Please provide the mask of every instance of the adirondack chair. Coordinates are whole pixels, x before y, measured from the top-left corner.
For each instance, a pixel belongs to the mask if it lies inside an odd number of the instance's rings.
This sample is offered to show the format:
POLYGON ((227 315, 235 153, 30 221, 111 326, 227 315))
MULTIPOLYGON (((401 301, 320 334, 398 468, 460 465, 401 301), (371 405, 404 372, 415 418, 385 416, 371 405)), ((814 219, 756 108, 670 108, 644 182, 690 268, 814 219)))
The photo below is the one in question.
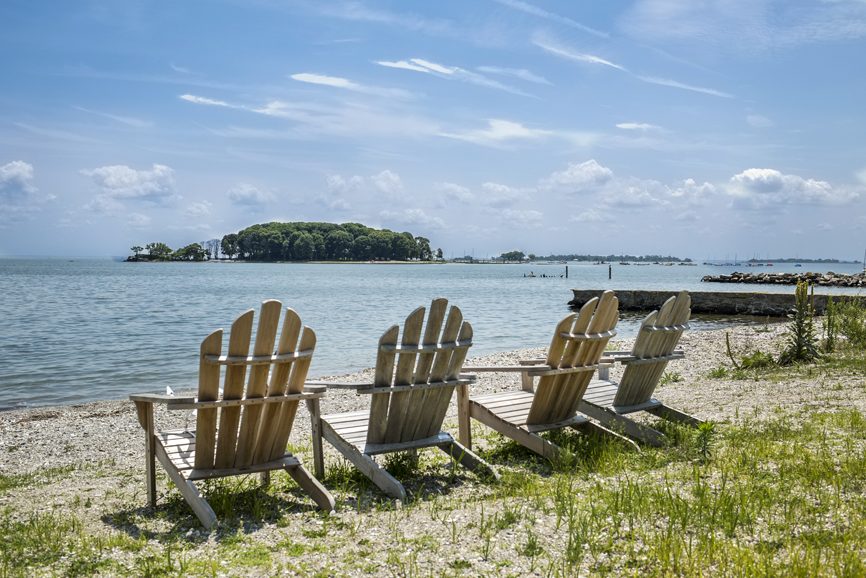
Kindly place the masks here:
POLYGON ((462 444, 471 449, 471 419, 477 420, 548 459, 561 458, 569 454, 566 450, 537 434, 564 427, 591 429, 636 448, 634 443, 578 414, 578 407, 595 370, 612 366, 601 361, 607 343, 616 333, 615 328, 618 318, 618 300, 612 291, 605 291, 601 298, 593 298, 582 307, 579 313, 566 316, 557 326, 546 358, 521 361, 519 366, 465 367, 466 372, 520 372, 522 377, 522 391, 506 392, 469 397, 468 387, 458 388, 459 437, 462 444), (539 377, 537 390, 534 385, 534 377, 539 377))
POLYGON ((405 502, 407 495, 402 484, 371 459, 375 455, 436 446, 463 466, 499 478, 495 470, 441 429, 454 389, 469 383, 469 376, 461 376, 461 369, 473 335, 471 325, 463 321, 460 309, 452 305, 446 321, 447 298, 433 299, 422 340, 425 307, 418 308, 406 318, 401 339, 398 344, 399 325, 394 325, 383 334, 379 341, 374 382, 367 384, 326 383, 328 387, 356 389, 359 394, 371 395, 370 409, 345 413, 321 416, 319 425, 314 423, 313 434, 322 436, 388 495, 405 502))
MULTIPOLYGON (((129 397, 135 402, 139 422, 146 433, 146 484, 149 506, 156 505, 155 459, 159 461, 204 526, 209 529, 216 521, 215 513, 192 482, 199 480, 258 473, 267 481, 268 472, 281 469, 286 470, 323 511, 334 511, 335 501, 328 491, 285 449, 300 400, 304 399, 318 407, 318 399, 324 395, 324 388, 305 388, 304 384, 316 342, 314 330, 302 326, 299 316, 291 309, 287 309, 275 354, 274 349, 282 304, 274 299, 263 302, 252 357, 249 353, 254 314, 252 308, 239 316, 232 325, 227 355, 221 355, 223 330, 216 330, 203 340, 200 351, 198 397, 148 394, 134 394, 129 397), (154 425, 154 403, 164 404, 168 410, 197 410, 195 432, 184 429, 156 431, 154 425), (226 366, 224 389, 220 397, 221 366, 226 366), (245 389, 246 366, 251 366, 250 375, 245 389)), ((315 456, 318 470, 321 459, 320 452, 315 456)))
POLYGON ((605 352, 615 360, 626 366, 619 384, 607 380, 606 370, 599 375, 604 379, 592 380, 578 410, 617 430, 657 446, 667 445, 668 437, 655 430, 626 417, 630 413, 645 411, 663 418, 691 425, 701 424, 700 420, 670 407, 651 397, 670 360, 685 358, 683 353, 675 349, 683 332, 689 328, 690 305, 691 301, 688 291, 682 291, 677 296, 669 298, 660 309, 649 314, 643 322, 632 350, 628 352, 605 352))

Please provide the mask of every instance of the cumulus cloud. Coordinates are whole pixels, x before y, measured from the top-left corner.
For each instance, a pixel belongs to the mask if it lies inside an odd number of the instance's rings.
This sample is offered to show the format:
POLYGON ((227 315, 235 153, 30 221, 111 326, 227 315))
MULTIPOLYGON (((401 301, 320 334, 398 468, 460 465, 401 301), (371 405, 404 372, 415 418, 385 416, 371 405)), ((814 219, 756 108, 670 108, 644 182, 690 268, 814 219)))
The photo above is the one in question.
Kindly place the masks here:
POLYGON ((605 219, 600 213, 593 209, 590 209, 580 214, 575 216, 571 216, 569 220, 571 222, 601 222, 605 220, 605 219))
POLYGON ((326 186, 329 192, 347 192, 361 189, 364 185, 364 178, 356 175, 346 179, 340 175, 326 175, 326 186))
POLYGON ((484 192, 482 202, 487 205, 494 207, 503 207, 511 205, 517 202, 526 200, 530 197, 528 196, 536 190, 532 189, 515 188, 502 184, 487 182, 482 185, 484 192))
POLYGON ((33 183, 34 179, 34 167, 28 163, 19 160, 0 166, 0 224, 32 218, 33 214, 41 210, 41 206, 46 202, 56 198, 52 195, 40 195, 33 183))
POLYGON ((137 213, 132 213, 127 216, 126 224, 130 227, 138 229, 142 229, 149 228, 152 221, 151 217, 137 213))
POLYGON ((460 134, 448 133, 440 133, 441 136, 458 139, 489 146, 497 146, 507 141, 518 139, 527 140, 536 140, 554 134, 550 131, 528 128, 519 123, 491 118, 488 122, 488 128, 468 131, 460 134))
POLYGON ((192 203, 188 205, 185 211, 187 215, 194 217, 200 217, 209 215, 212 213, 213 205, 208 201, 206 200, 199 203, 192 203))
POLYGON ((441 199, 444 205, 451 201, 454 201, 462 203, 468 203, 474 200, 474 196, 468 188, 452 183, 439 183, 436 187, 441 193, 441 199))
POLYGON ((841 205, 857 199, 864 187, 834 186, 827 182, 808 179, 795 175, 787 175, 772 169, 759 169, 753 168, 731 177, 728 192, 733 198, 730 208, 746 210, 782 210, 788 205, 841 205))
POLYGON ((773 122, 768 118, 758 115, 750 115, 746 117, 748 124, 756 128, 766 128, 772 126, 773 122))
POLYGON ((404 190, 402 182, 398 174, 394 173, 389 170, 384 170, 378 174, 370 177, 376 189, 388 196, 393 197, 399 197, 403 194, 404 190))
POLYGON ((226 192, 226 195, 233 204, 246 207, 249 209, 259 208, 266 204, 275 200, 274 194, 269 191, 260 189, 250 184, 241 183, 226 192))
POLYGON ((105 194, 101 194, 94 197, 82 207, 85 211, 99 215, 121 215, 125 210, 124 205, 109 195, 105 194))
POLYGON ((711 184, 707 182, 699 185, 692 179, 688 179, 673 188, 668 187, 667 192, 671 199, 690 206, 704 206, 710 197, 716 193, 716 188, 711 184))
POLYGON ((543 221, 543 213, 535 210, 503 209, 499 215, 499 219, 502 224, 512 228, 533 228, 541 225, 543 221))
POLYGON ((543 188, 552 189, 567 193, 581 193, 595 190, 611 182, 614 178, 613 172, 608 168, 602 166, 593 159, 579 164, 569 163, 568 168, 562 171, 552 173, 550 177, 541 180, 539 185, 543 188))
POLYGON ((177 192, 173 178, 173 170, 165 165, 154 164, 151 170, 136 170, 124 165, 107 166, 90 170, 80 170, 81 175, 89 176, 100 190, 102 195, 111 199, 130 199, 153 204, 168 205, 176 203, 181 197, 177 192))
POLYGON ((400 224, 409 225, 418 225, 434 229, 442 229, 446 227, 445 223, 441 218, 425 214, 423 210, 415 208, 411 208, 400 211, 393 211, 384 210, 379 213, 381 218, 384 220, 400 224))
POLYGON ((630 186, 619 186, 614 188, 613 192, 605 197, 605 202, 611 206, 615 207, 624 212, 635 212, 663 204, 663 201, 654 197, 646 187, 629 185, 630 186))

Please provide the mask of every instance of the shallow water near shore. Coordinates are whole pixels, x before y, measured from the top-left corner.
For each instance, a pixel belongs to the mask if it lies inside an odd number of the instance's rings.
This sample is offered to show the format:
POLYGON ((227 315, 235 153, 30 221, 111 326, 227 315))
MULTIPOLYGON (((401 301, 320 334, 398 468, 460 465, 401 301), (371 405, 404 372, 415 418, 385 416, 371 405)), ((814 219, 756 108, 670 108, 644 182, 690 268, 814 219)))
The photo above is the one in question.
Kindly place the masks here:
MULTIPOLYGON (((428 265, 193 263, 121 263, 108 259, 0 259, 0 311, 3 321, 0 351, 0 410, 79 403, 96 400, 122 398, 132 392, 194 388, 197 382, 198 350, 201 340, 216 328, 228 329, 236 316, 270 298, 296 310, 305 324, 316 330, 318 342, 309 377, 347 373, 375 365, 375 345, 383 330, 402 321, 417 306, 427 306, 434 297, 443 296, 459 307, 474 329, 474 344, 469 357, 493 352, 547 346, 555 323, 570 312, 571 289, 634 289, 793 292, 792 287, 700 283, 703 275, 731 272, 734 268, 702 266, 612 266, 612 279, 608 280, 608 266, 569 263, 569 279, 564 279, 564 264, 498 265, 428 265), (523 278, 532 271, 549 277, 523 278)), ((765 318, 703 315, 693 317, 692 330, 713 329, 733 325, 765 323, 765 318)), ((804 265, 801 269, 788 265, 774 266, 772 271, 858 272, 860 265, 804 265)), ((644 314, 622 313, 618 327, 619 337, 632 337, 644 314)), ((844 289, 830 288, 825 292, 844 293, 844 289)))

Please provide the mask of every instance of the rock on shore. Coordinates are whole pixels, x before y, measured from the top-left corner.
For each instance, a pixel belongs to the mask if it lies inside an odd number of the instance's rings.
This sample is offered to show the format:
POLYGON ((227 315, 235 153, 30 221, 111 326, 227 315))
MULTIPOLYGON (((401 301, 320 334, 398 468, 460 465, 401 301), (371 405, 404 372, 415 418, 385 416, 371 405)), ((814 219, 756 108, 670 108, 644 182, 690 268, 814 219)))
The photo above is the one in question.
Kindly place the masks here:
POLYGON ((825 274, 809 272, 803 273, 769 273, 765 272, 759 273, 744 273, 736 271, 729 275, 723 274, 716 277, 712 276, 704 276, 700 281, 705 282, 732 283, 765 284, 795 285, 800 281, 805 280, 814 285, 823 286, 848 287, 866 287, 866 271, 854 274, 835 273, 831 271, 825 274))

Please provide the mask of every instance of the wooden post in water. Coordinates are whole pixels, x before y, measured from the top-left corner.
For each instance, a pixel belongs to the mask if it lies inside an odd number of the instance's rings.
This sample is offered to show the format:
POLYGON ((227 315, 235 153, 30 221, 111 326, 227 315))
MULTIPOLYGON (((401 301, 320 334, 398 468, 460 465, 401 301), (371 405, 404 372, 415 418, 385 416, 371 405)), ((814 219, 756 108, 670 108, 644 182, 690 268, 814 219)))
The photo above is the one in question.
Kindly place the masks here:
MULTIPOLYGON (((568 276, 568 266, 566 266, 565 269, 565 277, 567 280, 568 276)), ((864 266, 866 266, 865 264, 864 266)))
POLYGON ((609 279, 613 278, 612 277, 612 266, 613 265, 609 264, 609 279))

